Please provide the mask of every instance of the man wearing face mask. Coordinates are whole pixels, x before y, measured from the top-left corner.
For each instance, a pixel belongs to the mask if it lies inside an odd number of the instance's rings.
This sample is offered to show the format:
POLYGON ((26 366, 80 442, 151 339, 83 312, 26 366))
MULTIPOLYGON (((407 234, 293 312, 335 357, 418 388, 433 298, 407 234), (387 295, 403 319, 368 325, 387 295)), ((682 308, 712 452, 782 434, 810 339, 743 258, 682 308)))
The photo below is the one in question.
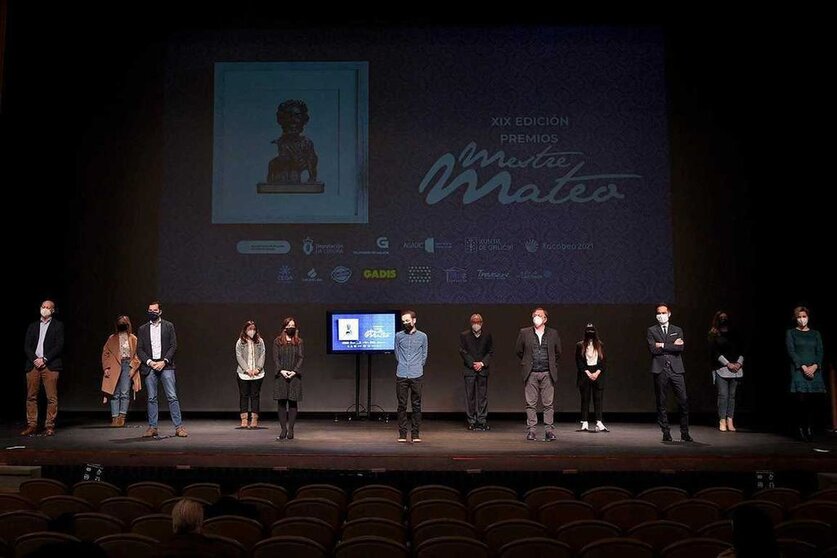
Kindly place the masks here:
POLYGON ((162 312, 160 301, 153 301, 147 308, 148 321, 139 327, 137 353, 142 365, 140 371, 145 380, 148 397, 148 428, 142 437, 154 437, 158 435, 158 382, 162 381, 164 392, 167 398, 172 421, 175 427, 176 437, 187 437, 188 433, 182 425, 182 416, 176 389, 175 365, 174 358, 177 348, 177 342, 175 329, 172 323, 161 318, 162 312))
POLYGON ((647 344, 652 357, 651 370, 654 380, 658 424, 662 428, 662 441, 672 441, 666 408, 668 387, 671 386, 677 400, 680 416, 681 441, 688 442, 693 441, 689 433, 688 410, 688 401, 685 382, 685 371, 681 357, 684 347, 683 332, 681 328, 670 323, 671 312, 668 304, 658 304, 655 309, 657 325, 649 327, 647 331, 647 344))
POLYGON ((537 404, 539 396, 544 408, 543 414, 545 429, 545 441, 556 441, 553 424, 554 416, 553 402, 554 394, 554 387, 557 382, 558 364, 561 352, 561 343, 557 330, 546 327, 548 313, 542 308, 536 308, 532 313, 533 326, 521 329, 517 339, 515 352, 521 361, 521 373, 524 384, 527 420, 527 440, 534 441, 536 437, 537 415, 537 404))
POLYGON ((421 442, 420 432, 421 422, 421 402, 423 379, 423 369, 427 359, 428 349, 428 339, 425 333, 416 329, 416 313, 412 310, 406 310, 401 313, 402 331, 397 332, 395 338, 395 354, 397 363, 396 378, 396 392, 398 404, 398 442, 403 443, 407 442, 407 399, 411 398, 412 407, 411 424, 411 442, 416 443, 421 442))
POLYGON ((480 314, 476 313, 470 317, 471 328, 460 333, 460 345, 459 352, 463 359, 465 369, 464 373, 466 413, 468 425, 468 430, 490 430, 487 421, 487 390, 489 367, 490 361, 493 355, 493 340, 491 334, 483 330, 483 319, 480 314))
POLYGON ((38 395, 42 383, 46 394, 48 403, 44 427, 46 436, 53 436, 55 432, 55 422, 58 408, 57 385, 59 374, 63 367, 62 358, 64 342, 64 331, 63 324, 54 318, 55 304, 50 300, 44 300, 40 308, 40 319, 29 326, 26 333, 24 349, 27 359, 25 365, 27 384, 27 399, 26 404, 27 426, 20 434, 24 436, 32 436, 37 432, 38 416, 38 395))

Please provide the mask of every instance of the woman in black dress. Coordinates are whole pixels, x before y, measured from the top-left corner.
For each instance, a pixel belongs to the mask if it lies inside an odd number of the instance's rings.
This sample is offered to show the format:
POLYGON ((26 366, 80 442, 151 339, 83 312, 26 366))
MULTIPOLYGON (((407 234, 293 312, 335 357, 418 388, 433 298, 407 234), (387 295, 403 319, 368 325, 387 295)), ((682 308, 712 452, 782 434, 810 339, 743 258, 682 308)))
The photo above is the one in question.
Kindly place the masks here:
POLYGON ((278 413, 281 431, 276 440, 294 439, 294 429, 298 408, 298 402, 302 400, 302 378, 301 369, 303 361, 303 342, 300 336, 295 319, 287 316, 283 321, 283 328, 274 340, 273 353, 274 362, 276 367, 273 397, 278 403, 278 413))

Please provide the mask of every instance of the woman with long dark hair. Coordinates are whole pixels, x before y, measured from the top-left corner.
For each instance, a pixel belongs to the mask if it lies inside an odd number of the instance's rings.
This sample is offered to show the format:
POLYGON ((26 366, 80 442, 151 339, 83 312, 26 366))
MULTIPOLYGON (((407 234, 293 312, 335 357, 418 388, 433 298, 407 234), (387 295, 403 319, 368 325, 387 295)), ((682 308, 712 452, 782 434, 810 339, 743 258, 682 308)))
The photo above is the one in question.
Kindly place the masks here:
POLYGON ((282 329, 275 338, 273 356, 276 369, 273 398, 277 401, 279 419, 281 431, 276 440, 294 439, 294 427, 298 410, 298 404, 302 399, 302 380, 301 369, 303 361, 303 344, 295 318, 287 316, 283 321, 282 329))
POLYGON ((237 366, 237 379, 240 397, 240 428, 257 429, 260 409, 260 392, 264 376, 265 355, 266 351, 264 342, 259 334, 257 326, 253 320, 248 320, 243 326, 235 346, 237 366))
POLYGON ((744 358, 741 343, 736 331, 731 328, 728 313, 724 311, 719 311, 714 314, 708 337, 713 374, 713 381, 717 389, 717 403, 720 431, 726 431, 735 432, 734 419, 736 389, 743 375, 743 368, 744 358))
POLYGON ((101 359, 103 374, 101 390, 105 395, 105 402, 110 395, 111 427, 124 427, 130 403, 132 385, 134 393, 141 390, 141 384, 139 371, 140 361, 137 355, 137 337, 133 334, 130 318, 126 315, 120 315, 115 320, 114 331, 108 338, 103 348, 101 359))
POLYGON ((605 366, 604 344, 601 342, 594 324, 588 323, 585 328, 583 339, 576 344, 577 383, 581 397, 581 426, 580 431, 609 432, 602 421, 602 407, 605 366), (591 397, 593 401, 596 423, 593 428, 589 428, 589 408, 591 397))

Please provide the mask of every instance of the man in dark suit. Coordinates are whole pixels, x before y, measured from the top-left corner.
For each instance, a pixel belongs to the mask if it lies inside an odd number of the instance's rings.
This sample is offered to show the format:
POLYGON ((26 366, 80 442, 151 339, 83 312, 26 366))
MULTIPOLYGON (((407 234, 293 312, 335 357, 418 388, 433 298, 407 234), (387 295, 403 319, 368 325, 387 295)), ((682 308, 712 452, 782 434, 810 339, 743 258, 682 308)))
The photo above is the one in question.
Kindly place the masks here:
POLYGON ((46 393, 48 404, 44 427, 46 436, 53 436, 55 432, 55 422, 58 408, 57 385, 59 374, 63 367, 62 357, 64 344, 64 328, 62 323, 54 318, 55 304, 50 300, 44 300, 40 309, 41 318, 29 325, 25 338, 24 350, 26 355, 27 399, 26 404, 27 426, 20 434, 24 436, 31 436, 37 432, 38 414, 38 395, 42 383, 46 393))
POLYGON ((545 440, 553 442, 556 438, 553 424, 554 412, 553 408, 554 388, 557 381, 558 362, 560 358, 561 344, 557 330, 545 326, 549 314, 542 308, 536 308, 532 313, 533 326, 521 329, 517 339, 515 352, 521 360, 521 374, 524 385, 527 419, 527 440, 535 440, 537 420, 536 408, 539 395, 544 408, 545 440))
POLYGON ((654 382, 657 410, 657 419, 663 435, 663 441, 672 441, 666 408, 668 387, 671 386, 677 399, 680 415, 681 440, 687 442, 694 441, 689 434, 688 413, 688 400, 685 383, 684 368, 681 356, 684 349, 683 330, 679 327, 669 323, 671 313, 668 304, 658 304, 655 309, 658 324, 647 329, 647 341, 649 350, 652 356, 651 367, 654 382))
POLYGON ((460 346, 459 351, 465 367, 464 373, 466 414, 469 430, 490 430, 487 421, 487 389, 490 360, 493 356, 493 340, 491 334, 483 330, 483 319, 480 314, 476 313, 470 317, 471 328, 460 333, 460 346))
POLYGON ((158 400, 157 396, 158 382, 162 381, 164 391, 167 399, 176 436, 185 437, 189 435, 182 425, 182 417, 176 390, 175 365, 174 358, 177 348, 177 342, 175 329, 172 323, 161 318, 162 310, 159 301, 154 301, 147 307, 149 321, 140 326, 138 333, 137 354, 142 364, 140 370, 145 380, 148 397, 147 409, 149 427, 142 437, 153 437, 158 435, 158 400))

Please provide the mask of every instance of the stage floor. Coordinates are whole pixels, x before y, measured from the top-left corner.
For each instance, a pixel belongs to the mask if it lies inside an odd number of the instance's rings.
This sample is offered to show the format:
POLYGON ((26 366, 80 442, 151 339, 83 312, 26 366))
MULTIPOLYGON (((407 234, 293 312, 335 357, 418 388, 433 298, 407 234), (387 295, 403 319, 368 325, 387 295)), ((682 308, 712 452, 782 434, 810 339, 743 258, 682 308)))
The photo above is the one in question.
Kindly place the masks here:
POLYGON ((222 420, 186 420, 189 438, 176 438, 170 422, 160 422, 160 438, 142 439, 146 424, 136 423, 115 430, 101 423, 81 422, 58 429, 55 437, 19 437, 20 424, 0 424, 0 465, 65 465, 71 463, 96 463, 113 466, 169 466, 379 471, 654 471, 753 471, 758 470, 824 472, 837 472, 837 434, 820 434, 814 443, 802 443, 776 434, 745 431, 727 434, 706 426, 693 426, 691 432, 696 443, 680 443, 676 429, 674 442, 662 442, 659 430, 654 424, 608 423, 609 433, 576 432, 577 423, 563 423, 556 426, 557 442, 543 442, 543 429, 539 426, 537 441, 526 441, 522 421, 494 421, 490 432, 468 432, 460 421, 424 420, 421 444, 396 443, 396 424, 377 421, 334 422, 323 418, 298 421, 294 440, 276 441, 279 429, 275 419, 257 430, 236 429, 237 419, 222 420))

